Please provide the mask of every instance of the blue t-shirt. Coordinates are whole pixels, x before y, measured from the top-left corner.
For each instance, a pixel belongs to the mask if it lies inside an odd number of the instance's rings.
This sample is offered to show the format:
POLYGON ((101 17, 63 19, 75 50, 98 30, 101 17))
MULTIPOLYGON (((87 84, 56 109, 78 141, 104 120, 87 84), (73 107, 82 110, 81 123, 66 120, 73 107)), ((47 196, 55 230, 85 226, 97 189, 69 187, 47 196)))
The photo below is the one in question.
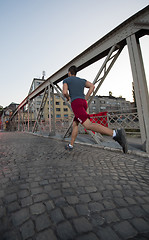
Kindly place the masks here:
POLYGON ((64 83, 62 84, 67 83, 70 97, 71 98, 71 102, 78 98, 85 99, 84 91, 85 83, 86 85, 86 80, 75 76, 72 76, 67 78, 62 82, 64 83))

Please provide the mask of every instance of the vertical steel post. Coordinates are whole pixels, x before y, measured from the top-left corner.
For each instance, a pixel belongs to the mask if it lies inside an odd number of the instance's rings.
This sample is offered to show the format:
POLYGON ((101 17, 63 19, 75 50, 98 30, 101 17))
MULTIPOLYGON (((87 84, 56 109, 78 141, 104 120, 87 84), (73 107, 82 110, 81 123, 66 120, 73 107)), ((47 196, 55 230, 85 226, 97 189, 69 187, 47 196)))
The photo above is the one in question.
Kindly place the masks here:
POLYGON ((20 131, 20 108, 18 111, 18 131, 20 131))
POLYGON ((149 153, 149 100, 148 89, 146 79, 141 51, 139 40, 137 40, 135 34, 127 38, 127 43, 130 59, 134 84, 135 93, 137 105, 138 114, 139 118, 141 135, 142 143, 144 146, 145 150, 149 153))
POLYGON ((51 90, 50 85, 49 83, 48 90, 49 104, 49 134, 51 134, 51 90))
POLYGON ((30 118, 29 114, 30 114, 29 110, 30 106, 30 100, 28 98, 28 133, 30 129, 30 123, 29 120, 30 122, 29 116, 30 118))

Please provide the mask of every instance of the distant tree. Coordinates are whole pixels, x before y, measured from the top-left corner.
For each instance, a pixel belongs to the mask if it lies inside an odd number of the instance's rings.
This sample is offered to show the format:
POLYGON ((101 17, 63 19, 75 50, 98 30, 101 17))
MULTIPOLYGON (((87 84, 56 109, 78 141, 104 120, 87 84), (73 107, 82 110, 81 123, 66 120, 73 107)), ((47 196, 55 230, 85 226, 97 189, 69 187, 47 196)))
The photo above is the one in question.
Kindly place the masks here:
POLYGON ((112 93, 113 92, 109 91, 109 96, 112 96, 112 93))

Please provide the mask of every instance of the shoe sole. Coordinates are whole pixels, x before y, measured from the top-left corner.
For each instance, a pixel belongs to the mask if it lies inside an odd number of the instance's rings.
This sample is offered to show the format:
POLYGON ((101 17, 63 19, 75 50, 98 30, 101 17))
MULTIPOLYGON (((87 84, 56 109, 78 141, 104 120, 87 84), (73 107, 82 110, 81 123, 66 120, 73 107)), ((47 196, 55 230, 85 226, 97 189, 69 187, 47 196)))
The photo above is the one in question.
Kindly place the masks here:
POLYGON ((124 129, 121 129, 121 133, 122 141, 124 145, 122 145, 123 151, 125 154, 128 152, 128 146, 126 137, 126 133, 125 133, 124 129))

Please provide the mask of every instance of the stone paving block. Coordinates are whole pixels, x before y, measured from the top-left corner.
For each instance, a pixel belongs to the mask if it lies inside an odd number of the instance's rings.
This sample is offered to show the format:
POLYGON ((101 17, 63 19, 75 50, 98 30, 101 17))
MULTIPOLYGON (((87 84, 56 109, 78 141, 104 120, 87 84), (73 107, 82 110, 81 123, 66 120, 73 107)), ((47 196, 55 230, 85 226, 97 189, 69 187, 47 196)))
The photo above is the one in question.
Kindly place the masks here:
POLYGON ((130 211, 126 208, 120 208, 122 209, 117 209, 118 212, 121 218, 125 220, 125 219, 129 219, 133 217, 133 216, 130 211))
POLYGON ((75 193, 74 189, 72 188, 64 188, 63 187, 62 192, 64 196, 74 195, 75 193))
POLYGON ((132 214, 137 217, 140 217, 144 215, 145 214, 144 210, 139 206, 138 205, 134 206, 130 206, 129 209, 132 214))
POLYGON ((102 217, 105 218, 107 223, 119 222, 118 221, 120 220, 116 213, 116 211, 112 210, 108 210, 110 211, 106 211, 102 212, 102 217))
POLYGON ((30 196, 27 197, 22 199, 21 198, 21 203, 22 207, 23 207, 27 206, 32 205, 33 201, 32 197, 30 196))
POLYGON ((26 190, 19 191, 18 196, 20 198, 24 198, 28 196, 29 196, 29 191, 25 189, 26 190))
POLYGON ((97 201, 103 199, 102 195, 100 194, 102 193, 97 192, 95 193, 90 193, 90 196, 92 200, 97 201))
POLYGON ((60 208, 56 208, 58 209, 53 209, 55 210, 51 211, 50 217, 51 215, 51 219, 55 224, 56 222, 56 224, 61 222, 65 220, 65 219, 62 212, 60 208))
POLYGON ((62 182, 62 188, 70 188, 70 184, 68 182, 64 182, 63 184, 62 182))
POLYGON ((135 196, 136 201, 141 204, 145 203, 145 201, 142 197, 138 196, 135 196))
POLYGON ((114 202, 117 204, 121 207, 127 207, 128 205, 128 203, 122 198, 114 198, 114 202))
POLYGON ((9 231, 5 232, 2 236, 2 240, 20 240, 21 236, 17 233, 14 231, 9 231))
POLYGON ((44 201, 48 199, 49 199, 49 198, 48 194, 42 193, 40 194, 38 194, 33 196, 33 200, 35 203, 44 201))
POLYGON ((52 200, 51 200, 44 202, 44 204, 46 207, 47 212, 50 212, 53 208, 54 210, 55 206, 52 200))
POLYGON ((69 204, 73 204, 73 205, 78 203, 79 201, 78 197, 74 195, 75 196, 67 196, 66 199, 69 204))
POLYGON ((8 212, 14 212, 20 209, 20 207, 19 203, 15 201, 16 202, 12 202, 8 205, 7 210, 8 208, 8 212))
POLYGON ((86 193, 90 193, 97 192, 97 188, 94 186, 87 186, 89 187, 85 187, 85 189, 86 193))
POLYGON ((45 184, 44 189, 46 192, 51 192, 52 188, 51 185, 46 185, 45 184))
POLYGON ((63 208, 64 214, 66 217, 68 219, 72 218, 77 217, 77 214, 74 208, 75 207, 69 206, 63 208))
POLYGON ((60 197, 62 195, 60 190, 52 190, 50 193, 49 191, 49 195, 52 199, 60 197))
POLYGON ((31 204, 30 209, 31 213, 36 215, 41 214, 44 212, 45 212, 45 207, 43 203, 36 203, 32 205, 31 204))
MULTIPOLYGON (((146 193, 144 191, 138 190, 137 189, 136 193, 138 196, 142 196, 141 197, 146 195, 146 193)), ((145 197, 144 196, 144 198, 145 198, 145 197)), ((149 199, 149 198, 148 197, 148 199, 149 199)))
POLYGON ((35 224, 37 232, 41 231, 51 226, 51 222, 47 214, 43 214, 38 216, 37 217, 35 220, 35 224))
POLYGON ((76 204, 76 209, 79 216, 84 216, 82 215, 87 216, 90 214, 90 210, 89 210, 87 205, 81 204, 77 205, 76 204))
POLYGON ((120 190, 116 190, 112 192, 114 197, 119 198, 123 198, 123 195, 121 191, 120 190))
POLYGON ((145 200, 148 204, 149 202, 149 196, 146 196, 142 198, 145 200))
POLYGON ((8 195, 5 197, 5 201, 8 203, 12 202, 17 200, 17 194, 15 193, 8 195))
POLYGON ((128 204, 132 205, 136 204, 136 202, 134 198, 128 197, 123 198, 126 200, 128 204))
POLYGON ((104 198, 112 198, 112 192, 110 190, 105 190, 105 192, 104 190, 102 194, 104 198))
POLYGON ((31 194, 33 195, 38 194, 43 192, 43 188, 41 187, 37 187, 35 188, 31 188, 31 194))
POLYGON ((0 218, 0 237, 2 233, 6 231, 7 231, 7 230, 9 223, 10 219, 9 221, 8 219, 5 215, 4 217, 0 218))
POLYGON ((99 240, 99 238, 97 238, 97 236, 93 233, 88 233, 86 234, 85 234, 76 238, 76 240, 99 240))
POLYGON ((39 182, 39 185, 44 186, 44 185, 48 185, 49 181, 48 183, 48 180, 43 180, 39 182))
POLYGON ((4 197, 4 190, 0 190, 0 198, 4 197))
POLYGON ((143 204, 142 207, 145 212, 149 214, 149 204, 143 204))
POLYGON ((115 231, 123 238, 125 239, 134 238, 137 234, 138 233, 132 226, 128 221, 123 221, 125 222, 121 222, 115 225, 114 226, 115 231))
POLYGON ((74 219, 73 218, 73 223, 76 230, 79 234, 81 234, 92 231, 92 226, 86 218, 82 217, 74 219))
POLYGON ((100 240, 121 240, 117 234, 115 234, 117 233, 113 231, 111 227, 108 226, 104 228, 99 228, 98 232, 97 233, 100 238, 100 240))
POLYGON ((71 222, 66 221, 61 223, 57 226, 56 232, 57 230, 58 239, 63 240, 74 240, 76 235, 76 234, 70 223, 71 222))
POLYGON ((5 207, 1 206, 0 207, 0 218, 1 218, 6 214, 6 210, 5 207))
POLYGON ((116 208, 116 206, 113 201, 109 199, 110 200, 103 200, 102 202, 106 210, 108 210, 116 208))
POLYGON ((91 199, 89 195, 90 194, 82 194, 78 196, 80 197, 79 198, 81 202, 87 203, 91 201, 91 199))
POLYGON ((143 233, 148 233, 149 231, 149 223, 142 218, 135 218, 131 220, 132 225, 133 225, 138 232, 143 233))
POLYGON ((34 188, 39 187, 39 183, 37 182, 32 182, 30 183, 31 189, 34 188))
POLYGON ((21 225, 23 223, 27 220, 28 220, 30 216, 29 213, 29 209, 25 208, 23 209, 22 209, 12 214, 12 221, 15 226, 21 225))
POLYGON ((99 212, 103 210, 104 210, 104 208, 103 204, 96 202, 91 202, 87 205, 89 206, 89 210, 92 212, 99 212))
POLYGON ((20 229, 22 237, 23 237, 23 240, 28 239, 28 238, 33 236, 35 234, 33 221, 31 220, 29 220, 23 224, 20 229))
POLYGON ((52 240, 58 240, 58 239, 54 233, 53 230, 49 229, 44 231, 43 231, 37 234, 36 240, 49 240, 47 239, 52 240))
POLYGON ((65 198, 64 197, 60 197, 60 198, 55 199, 54 202, 57 207, 61 207, 66 206, 68 205, 65 198))
POLYGON ((53 190, 59 190, 61 188, 61 184, 59 183, 53 183, 55 184, 51 184, 53 190))
POLYGON ((97 227, 98 229, 100 225, 101 227, 105 222, 105 218, 103 217, 98 213, 91 213, 89 216, 90 221, 92 222, 92 226, 96 228, 97 227))

